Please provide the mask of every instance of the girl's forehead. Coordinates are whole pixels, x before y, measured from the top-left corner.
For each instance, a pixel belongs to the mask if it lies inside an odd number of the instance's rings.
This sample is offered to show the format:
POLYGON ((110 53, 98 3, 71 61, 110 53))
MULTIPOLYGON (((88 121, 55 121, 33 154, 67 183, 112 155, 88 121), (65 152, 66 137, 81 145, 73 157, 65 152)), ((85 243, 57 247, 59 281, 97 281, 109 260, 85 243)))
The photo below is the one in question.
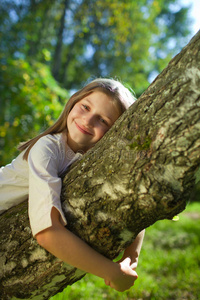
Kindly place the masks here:
POLYGON ((114 102, 118 103, 117 102, 114 96, 114 95, 111 94, 105 91, 105 92, 101 90, 97 89, 93 91, 89 94, 83 97, 81 100, 86 100, 91 101, 91 105, 93 102, 94 106, 96 103, 103 101, 102 102, 106 100, 107 102, 111 102, 116 103, 114 102))
POLYGON ((107 117, 113 121, 113 119, 116 120, 121 114, 121 112, 117 104, 117 101, 112 97, 106 93, 105 93, 101 91, 94 91, 94 92, 90 94, 82 99, 83 103, 84 101, 88 104, 97 112, 107 117))
POLYGON ((90 106, 102 106, 106 104, 113 105, 115 102, 112 96, 107 94, 101 91, 96 90, 94 91, 80 100, 85 101, 86 101, 92 105, 90 106))

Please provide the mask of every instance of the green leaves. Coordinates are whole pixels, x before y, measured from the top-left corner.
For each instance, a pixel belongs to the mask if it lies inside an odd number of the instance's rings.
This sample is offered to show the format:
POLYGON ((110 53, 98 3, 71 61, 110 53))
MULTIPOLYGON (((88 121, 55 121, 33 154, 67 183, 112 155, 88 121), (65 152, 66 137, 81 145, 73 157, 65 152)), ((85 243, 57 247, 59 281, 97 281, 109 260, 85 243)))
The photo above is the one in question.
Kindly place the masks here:
POLYGON ((184 37, 188 35, 187 8, 182 8, 177 0, 147 0, 135 1, 131 0, 123 1, 99 0, 95 1, 89 0, 78 1, 74 0, 70 1, 62 0, 48 2, 44 0, 38 2, 32 1, 18 4, 10 0, 1 4, 0 18, 1 22, 0 28, 2 33, 2 45, 0 51, 7 51, 8 56, 22 57, 26 60, 34 59, 50 66, 56 79, 67 89, 78 88, 91 76, 106 76, 117 77, 128 83, 135 91, 138 96, 149 86, 149 80, 153 77, 152 73, 159 73, 169 61, 186 43, 184 37))
POLYGON ((55 119, 57 119, 61 112, 65 103, 69 96, 67 91, 59 86, 52 76, 49 67, 41 63, 35 62, 29 63, 21 59, 17 60, 8 60, 2 67, 2 79, 1 96, 0 137, 0 161, 1 165, 7 163, 16 153, 16 147, 19 142, 29 139, 53 124, 55 119))

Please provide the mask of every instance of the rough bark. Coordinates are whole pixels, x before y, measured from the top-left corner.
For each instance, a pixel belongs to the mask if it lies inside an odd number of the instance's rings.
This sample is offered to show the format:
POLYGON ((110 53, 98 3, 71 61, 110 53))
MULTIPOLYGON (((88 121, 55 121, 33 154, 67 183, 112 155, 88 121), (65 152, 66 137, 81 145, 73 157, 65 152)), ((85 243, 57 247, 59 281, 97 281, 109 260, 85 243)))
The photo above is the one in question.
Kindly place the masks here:
MULTIPOLYGON (((62 202, 65 213, 68 220, 68 228, 97 250, 109 258, 113 258, 130 243, 141 230, 162 219, 171 218, 182 211, 185 207, 195 182, 195 176, 200 165, 200 31, 188 45, 178 54, 155 80, 147 90, 117 122, 98 144, 79 161, 74 164, 63 180, 62 202)), ((47 299, 83 276, 83 272, 63 263, 39 247, 31 235, 27 213, 27 204, 23 203, 18 206, 9 210, 0 217, 0 287, 1 299, 47 299)))

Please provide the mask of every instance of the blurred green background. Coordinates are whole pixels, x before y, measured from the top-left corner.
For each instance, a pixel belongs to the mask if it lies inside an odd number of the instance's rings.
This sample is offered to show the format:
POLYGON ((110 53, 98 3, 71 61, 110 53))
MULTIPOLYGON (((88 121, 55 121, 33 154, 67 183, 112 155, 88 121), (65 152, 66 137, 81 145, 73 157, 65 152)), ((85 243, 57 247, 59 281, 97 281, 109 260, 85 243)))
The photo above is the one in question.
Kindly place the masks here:
MULTIPOLYGON (((138 98, 155 77, 182 48, 188 43, 192 28, 189 6, 183 5, 181 0, 143 0, 137 1, 131 0, 123 1, 99 0, 95 1, 87 0, 7 0, 0 2, 0 149, 0 166, 7 164, 17 155, 17 146, 20 141, 24 141, 33 137, 52 124, 62 111, 63 106, 72 93, 83 86, 87 81, 97 77, 114 77, 133 89, 138 98)), ((195 219, 188 215, 183 215, 183 221, 177 222, 162 221, 148 229, 141 257, 138 282, 130 293, 120 294, 105 287, 102 281, 91 275, 69 288, 55 299, 176 299, 197 299, 200 294, 198 281, 199 275, 199 232, 197 228, 199 224, 199 217, 195 219)), ((196 189, 191 197, 193 201, 199 201, 200 187, 196 186, 196 189)), ((194 202, 189 208, 194 211, 200 212, 199 204, 194 202)))

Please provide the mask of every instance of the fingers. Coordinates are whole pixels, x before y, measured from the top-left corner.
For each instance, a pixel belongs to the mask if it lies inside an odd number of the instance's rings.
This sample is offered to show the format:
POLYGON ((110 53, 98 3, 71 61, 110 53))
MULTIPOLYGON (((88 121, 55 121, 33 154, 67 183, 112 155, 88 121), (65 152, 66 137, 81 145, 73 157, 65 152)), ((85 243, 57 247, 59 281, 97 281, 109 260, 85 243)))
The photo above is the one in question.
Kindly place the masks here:
POLYGON ((128 264, 129 266, 131 263, 131 258, 129 257, 127 257, 122 261, 128 264))
POLYGON ((131 268, 131 260, 128 258, 127 258, 122 262, 120 264, 122 273, 125 275, 133 277, 135 277, 136 280, 138 277, 138 276, 136 272, 136 271, 131 268))
POLYGON ((133 286, 135 281, 138 277, 138 276, 135 270, 132 269, 131 259, 130 257, 126 257, 124 260, 119 263, 121 271, 121 274, 115 278, 111 281, 106 279, 104 280, 106 285, 111 287, 118 291, 122 292, 129 289, 129 288, 133 286))
POLYGON ((137 262, 135 262, 131 264, 131 269, 135 270, 137 267, 137 262))
POLYGON ((139 277, 138 276, 136 272, 135 271, 135 270, 137 266, 137 262, 131 263, 131 259, 130 257, 126 257, 123 261, 120 262, 121 267, 122 265, 122 269, 125 268, 131 268, 132 271, 130 275, 135 276, 139 277))

